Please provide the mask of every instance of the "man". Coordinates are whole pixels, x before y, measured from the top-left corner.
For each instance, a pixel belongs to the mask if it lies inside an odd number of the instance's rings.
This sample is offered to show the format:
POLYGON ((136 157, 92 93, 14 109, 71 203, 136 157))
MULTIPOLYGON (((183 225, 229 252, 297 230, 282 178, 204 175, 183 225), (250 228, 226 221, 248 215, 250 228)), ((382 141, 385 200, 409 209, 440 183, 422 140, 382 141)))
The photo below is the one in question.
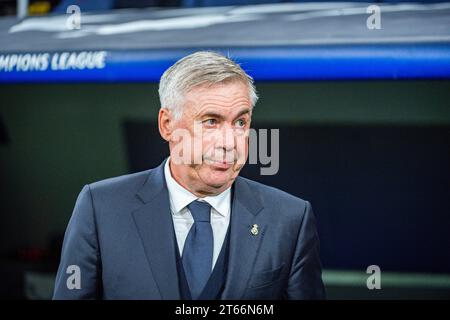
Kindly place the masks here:
POLYGON ((159 90, 161 105, 158 118, 160 135, 169 143, 170 155, 158 168, 101 181, 85 186, 79 196, 66 232, 54 293, 54 299, 317 299, 324 298, 317 231, 311 205, 307 202, 277 189, 237 176, 248 157, 248 136, 253 108, 257 99, 253 81, 235 62, 219 54, 211 52, 197 52, 180 60, 166 71, 161 78, 159 90))

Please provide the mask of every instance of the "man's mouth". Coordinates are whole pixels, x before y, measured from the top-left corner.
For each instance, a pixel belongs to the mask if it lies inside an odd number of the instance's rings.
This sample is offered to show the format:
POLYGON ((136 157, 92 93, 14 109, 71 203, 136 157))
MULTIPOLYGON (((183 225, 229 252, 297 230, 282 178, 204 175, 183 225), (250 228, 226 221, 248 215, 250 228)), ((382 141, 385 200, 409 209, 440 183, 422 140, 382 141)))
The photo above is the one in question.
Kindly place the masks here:
POLYGON ((204 162, 205 163, 213 167, 220 169, 228 169, 234 165, 234 161, 217 160, 211 159, 206 159, 205 157, 204 162))

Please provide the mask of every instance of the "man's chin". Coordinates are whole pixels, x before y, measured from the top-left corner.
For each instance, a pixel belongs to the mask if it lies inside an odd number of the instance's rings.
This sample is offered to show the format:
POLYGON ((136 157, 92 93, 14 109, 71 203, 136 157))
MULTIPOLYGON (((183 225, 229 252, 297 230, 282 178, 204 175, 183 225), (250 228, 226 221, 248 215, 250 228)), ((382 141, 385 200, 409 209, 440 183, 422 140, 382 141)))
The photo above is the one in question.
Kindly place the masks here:
POLYGON ((230 171, 233 169, 229 168, 228 170, 220 170, 212 168, 208 168, 208 172, 204 172, 205 179, 203 179, 206 184, 211 187, 215 189, 220 189, 229 185, 231 185, 234 180, 233 176, 233 172, 230 171))

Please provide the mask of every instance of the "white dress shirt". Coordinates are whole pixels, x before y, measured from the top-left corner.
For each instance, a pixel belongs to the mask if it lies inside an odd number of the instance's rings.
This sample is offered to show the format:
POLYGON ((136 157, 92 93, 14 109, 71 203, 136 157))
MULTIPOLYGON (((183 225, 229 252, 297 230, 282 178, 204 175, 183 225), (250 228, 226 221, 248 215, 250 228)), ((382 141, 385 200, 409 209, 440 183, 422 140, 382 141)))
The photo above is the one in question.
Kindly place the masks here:
POLYGON ((186 205, 196 200, 208 202, 211 206, 211 223, 213 234, 213 256, 212 269, 213 269, 222 247, 229 226, 231 207, 231 187, 230 187, 218 195, 199 198, 180 185, 172 176, 169 164, 170 156, 165 163, 164 172, 169 195, 171 212, 180 255, 182 255, 184 244, 190 229, 195 221, 186 205))

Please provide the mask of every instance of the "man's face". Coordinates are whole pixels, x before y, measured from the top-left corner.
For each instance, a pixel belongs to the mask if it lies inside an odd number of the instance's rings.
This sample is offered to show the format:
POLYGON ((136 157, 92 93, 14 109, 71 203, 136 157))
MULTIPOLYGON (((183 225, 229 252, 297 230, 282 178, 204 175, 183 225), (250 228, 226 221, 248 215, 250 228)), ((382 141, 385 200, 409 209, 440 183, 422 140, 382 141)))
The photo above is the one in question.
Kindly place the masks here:
POLYGON ((201 86, 195 87, 186 94, 181 118, 173 123, 173 132, 170 139, 171 163, 171 171, 177 181, 190 191, 199 195, 211 195, 220 193, 230 186, 247 160, 248 152, 248 137, 251 119, 252 106, 247 85, 239 81, 234 81, 208 86, 201 86), (179 136, 175 133, 183 132, 188 137, 191 143, 183 143, 179 136), (180 154, 184 156, 185 161, 180 161, 180 154))

